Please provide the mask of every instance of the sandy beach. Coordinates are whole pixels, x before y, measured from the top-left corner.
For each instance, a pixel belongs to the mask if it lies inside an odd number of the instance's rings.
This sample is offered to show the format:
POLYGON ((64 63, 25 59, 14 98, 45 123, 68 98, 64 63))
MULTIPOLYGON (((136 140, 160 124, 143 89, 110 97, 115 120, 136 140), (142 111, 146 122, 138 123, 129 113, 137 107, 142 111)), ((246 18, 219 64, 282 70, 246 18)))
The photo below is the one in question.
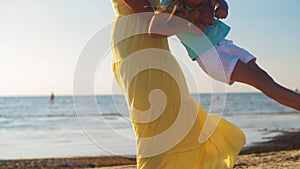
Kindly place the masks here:
MULTIPOLYGON (((244 148, 241 152, 237 160, 234 168, 237 169, 269 169, 273 168, 280 169, 296 169, 300 168, 300 131, 298 132, 283 132, 283 134, 275 137, 269 141, 258 143, 250 147, 244 148)), ((135 169, 135 159, 126 157, 116 156, 101 156, 99 157, 85 157, 63 158, 36 159, 16 160, 0 160, 0 168, 3 169, 30 168, 40 169, 65 168, 78 168, 89 169, 93 168, 114 169, 135 169)))

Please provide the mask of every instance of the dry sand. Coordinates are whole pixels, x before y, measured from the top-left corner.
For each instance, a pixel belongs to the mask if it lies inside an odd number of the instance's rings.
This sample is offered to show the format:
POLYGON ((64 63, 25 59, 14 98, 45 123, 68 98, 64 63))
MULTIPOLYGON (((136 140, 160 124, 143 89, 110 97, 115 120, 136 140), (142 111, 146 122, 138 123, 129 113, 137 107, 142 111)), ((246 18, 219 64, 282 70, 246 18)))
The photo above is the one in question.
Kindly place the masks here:
MULTIPOLYGON (((300 169, 300 150, 288 150, 286 151, 273 152, 263 153, 258 153, 254 154, 242 155, 239 156, 235 166, 234 169, 300 169)), ((128 165, 124 166, 106 167, 101 167, 98 169, 136 169, 136 165, 128 165)))
MULTIPOLYGON (((271 141, 259 143, 251 147, 243 149, 236 162, 235 169, 300 169, 300 132, 286 132, 281 135, 273 138, 271 141)), ((100 157, 87 157, 65 158, 37 159, 21 160, 0 160, 0 168, 6 169, 29 168, 40 169, 65 168, 77 168, 90 169, 94 168, 109 169, 135 169, 135 158, 130 158, 115 156, 102 156, 100 157)))

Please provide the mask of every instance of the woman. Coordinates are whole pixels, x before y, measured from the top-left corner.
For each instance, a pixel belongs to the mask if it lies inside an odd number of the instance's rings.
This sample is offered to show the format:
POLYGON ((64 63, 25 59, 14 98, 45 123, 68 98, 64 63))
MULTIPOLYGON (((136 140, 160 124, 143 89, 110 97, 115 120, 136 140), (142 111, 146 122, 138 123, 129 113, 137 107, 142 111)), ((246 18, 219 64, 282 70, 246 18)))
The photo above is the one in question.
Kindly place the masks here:
POLYGON ((113 69, 115 77, 119 85, 126 97, 134 130, 137 138, 137 167, 140 169, 181 169, 185 168, 192 169, 213 169, 232 168, 234 164, 236 157, 245 143, 245 138, 240 129, 225 120, 213 115, 207 115, 204 109, 195 102, 190 95, 183 75, 179 66, 175 59, 169 51, 167 40, 166 38, 154 39, 149 36, 147 32, 153 12, 151 6, 157 6, 160 0, 117 0, 111 0, 116 14, 112 39, 113 63, 113 69))

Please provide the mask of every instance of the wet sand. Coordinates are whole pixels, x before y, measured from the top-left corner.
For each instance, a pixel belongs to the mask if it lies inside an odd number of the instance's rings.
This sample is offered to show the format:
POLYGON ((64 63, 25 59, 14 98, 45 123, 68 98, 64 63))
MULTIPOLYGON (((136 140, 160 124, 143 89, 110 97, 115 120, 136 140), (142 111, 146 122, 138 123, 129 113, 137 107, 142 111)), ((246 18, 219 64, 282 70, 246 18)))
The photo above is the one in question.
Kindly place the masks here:
MULTIPOLYGON (((269 169, 273 168, 280 169, 296 169, 300 168, 300 131, 298 132, 285 132, 281 135, 275 137, 270 141, 258 143, 250 147, 244 148, 241 152, 236 162, 235 169, 269 169)), ((101 156, 99 157, 85 157, 63 158, 36 159, 16 160, 0 160, 0 168, 3 169, 30 168, 38 169, 67 168, 81 168, 88 169, 92 168, 115 169, 135 169, 135 159, 126 157, 116 156, 101 156)))

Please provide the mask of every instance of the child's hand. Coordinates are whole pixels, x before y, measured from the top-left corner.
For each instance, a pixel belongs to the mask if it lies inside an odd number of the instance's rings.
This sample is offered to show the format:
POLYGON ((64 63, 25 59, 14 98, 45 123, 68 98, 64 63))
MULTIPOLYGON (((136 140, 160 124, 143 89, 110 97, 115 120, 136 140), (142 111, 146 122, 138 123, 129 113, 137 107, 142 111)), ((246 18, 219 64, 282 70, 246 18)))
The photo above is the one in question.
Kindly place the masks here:
POLYGON ((219 0, 218 5, 218 6, 215 11, 215 17, 219 19, 225 19, 228 15, 228 3, 227 5, 226 1, 222 0, 219 0))
POLYGON ((228 15, 228 10, 225 8, 218 7, 215 11, 215 17, 219 19, 225 19, 228 15))

